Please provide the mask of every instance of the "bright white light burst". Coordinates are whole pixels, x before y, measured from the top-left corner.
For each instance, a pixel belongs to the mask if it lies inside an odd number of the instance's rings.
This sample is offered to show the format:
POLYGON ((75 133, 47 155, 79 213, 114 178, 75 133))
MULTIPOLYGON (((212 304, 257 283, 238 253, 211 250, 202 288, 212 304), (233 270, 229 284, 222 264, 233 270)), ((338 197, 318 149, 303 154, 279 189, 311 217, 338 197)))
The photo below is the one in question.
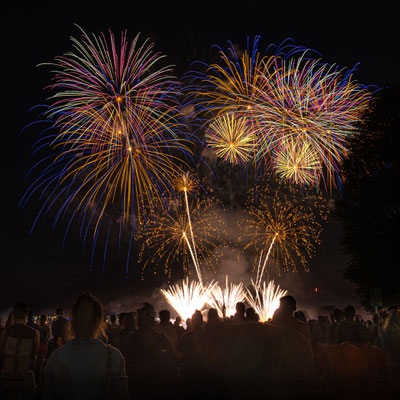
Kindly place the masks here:
POLYGON ((196 281, 191 281, 189 284, 189 279, 185 278, 182 282, 182 284, 177 284, 170 286, 167 290, 161 289, 162 293, 168 302, 177 312, 183 320, 190 319, 196 310, 201 311, 204 306, 209 302, 210 294, 217 282, 212 282, 204 286, 196 281))
POLYGON ((230 283, 232 284, 228 285, 228 276, 226 276, 225 288, 221 288, 218 284, 214 286, 210 296, 209 305, 217 310, 220 317, 230 317, 234 315, 236 311, 236 304, 245 300, 245 294, 244 289, 242 283, 236 284, 230 283))
POLYGON ((245 297, 252 308, 253 307, 256 312, 259 316, 261 322, 265 322, 271 319, 275 311, 279 306, 279 302, 280 298, 286 295, 288 291, 280 289, 279 285, 275 286, 274 281, 270 281, 267 286, 265 280, 261 289, 258 289, 256 283, 252 281, 253 288, 255 293, 254 296, 248 288, 245 297))

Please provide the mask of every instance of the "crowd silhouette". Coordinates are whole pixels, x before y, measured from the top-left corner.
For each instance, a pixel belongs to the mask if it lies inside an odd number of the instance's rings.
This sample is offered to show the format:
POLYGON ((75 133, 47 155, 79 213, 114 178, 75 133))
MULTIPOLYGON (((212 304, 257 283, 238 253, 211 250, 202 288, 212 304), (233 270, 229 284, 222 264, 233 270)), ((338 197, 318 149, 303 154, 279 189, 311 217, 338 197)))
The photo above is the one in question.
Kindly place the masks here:
POLYGON ((184 325, 179 315, 172 323, 170 311, 162 309, 157 316, 153 306, 147 303, 137 310, 110 316, 107 321, 100 301, 89 292, 78 296, 66 319, 62 309, 58 308, 51 324, 44 313, 34 322, 33 314, 24 302, 16 303, 0 334, 0 399, 198 399, 202 398, 239 399, 338 399, 399 398, 400 392, 400 312, 395 308, 364 322, 353 306, 337 309, 330 315, 321 315, 316 319, 307 320, 305 313, 297 309, 296 300, 290 295, 281 298, 279 307, 270 321, 262 324, 254 309, 245 307, 245 303, 238 303, 234 317, 221 319, 214 308, 204 314, 197 310, 184 325))

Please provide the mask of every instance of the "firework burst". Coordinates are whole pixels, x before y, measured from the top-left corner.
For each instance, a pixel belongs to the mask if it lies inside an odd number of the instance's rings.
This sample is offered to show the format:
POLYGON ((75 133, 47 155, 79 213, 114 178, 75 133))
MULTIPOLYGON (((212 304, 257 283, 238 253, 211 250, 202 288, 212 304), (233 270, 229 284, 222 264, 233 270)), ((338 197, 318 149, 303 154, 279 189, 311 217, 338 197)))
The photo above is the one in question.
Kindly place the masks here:
POLYGON ((341 183, 340 170, 343 159, 348 155, 348 140, 353 134, 362 114, 368 106, 372 94, 370 90, 354 80, 354 70, 347 71, 314 58, 311 50, 284 42, 278 47, 270 46, 264 56, 258 49, 259 37, 256 37, 252 48, 240 53, 232 45, 227 52, 220 50, 220 62, 210 65, 205 73, 199 75, 202 87, 195 96, 199 111, 216 118, 228 112, 238 117, 246 117, 251 123, 252 131, 256 136, 257 150, 256 159, 263 159, 267 168, 273 165, 273 158, 283 146, 287 147, 287 140, 293 140, 295 144, 306 143, 303 149, 316 154, 317 171, 307 178, 305 173, 293 179, 305 180, 305 184, 315 184, 315 178, 322 178, 327 188, 332 189, 341 183))
POLYGON ((241 117, 236 117, 232 114, 226 114, 222 116, 215 118, 210 124, 205 136, 206 144, 215 151, 216 155, 224 160, 229 162, 232 164, 245 164, 253 159, 256 146, 256 138, 251 130, 252 128, 245 118, 241 117))
POLYGON ((172 267, 178 264, 182 265, 184 274, 190 272, 190 265, 194 266, 197 277, 202 285, 202 276, 201 267, 211 270, 215 267, 216 259, 218 255, 218 243, 223 226, 223 221, 218 215, 215 201, 208 199, 194 201, 189 204, 191 219, 190 221, 185 207, 181 207, 179 202, 171 204, 169 210, 160 212, 141 226, 143 244, 140 254, 142 259, 147 253, 151 254, 145 263, 145 267, 149 262, 158 265, 162 260, 165 274, 171 279, 172 267))
POLYGON ((186 277, 182 282, 182 284, 177 284, 170 286, 167 290, 161 289, 162 293, 168 302, 177 312, 183 320, 190 319, 196 310, 201 311, 209 301, 210 294, 216 283, 212 282, 205 286, 195 281, 189 281, 186 277))
POLYGON ((249 217, 240 223, 244 228, 244 235, 241 239, 247 239, 248 243, 244 246, 244 250, 253 247, 260 256, 257 269, 256 285, 260 283, 268 262, 273 260, 283 271, 297 271, 299 264, 308 271, 307 262, 313 255, 315 251, 315 245, 319 243, 319 237, 322 230, 322 222, 326 220, 327 210, 323 197, 318 195, 310 195, 306 192, 298 194, 289 186, 281 186, 280 190, 274 192, 264 188, 258 188, 256 192, 251 191, 247 205, 249 217))
POLYGON ((175 100, 178 88, 170 67, 160 67, 163 56, 153 51, 153 45, 146 40, 141 45, 137 35, 130 45, 124 32, 121 36, 121 43, 117 43, 112 32, 108 41, 105 35, 89 37, 84 32, 82 40, 72 39, 74 51, 57 58, 53 64, 55 83, 50 87, 58 92, 50 98, 52 104, 46 114, 56 133, 38 141, 38 149, 47 144, 55 155, 41 161, 38 166, 49 164, 42 169, 40 177, 31 185, 22 201, 24 204, 34 192, 38 192, 46 200, 35 222, 52 207, 61 203, 55 222, 69 214, 68 230, 73 220, 79 220, 81 233, 85 241, 88 230, 84 225, 93 226, 93 252, 103 221, 110 227, 117 220, 130 227, 130 250, 136 222, 146 220, 145 209, 151 212, 160 204, 166 203, 174 194, 171 182, 182 173, 180 166, 185 165, 183 158, 190 152, 185 141, 176 134, 179 107, 175 100))
POLYGON ((228 276, 226 276, 225 287, 221 287, 218 283, 214 286, 210 294, 209 305, 217 310, 219 315, 221 318, 228 317, 228 318, 234 315, 236 311, 236 304, 245 300, 245 294, 242 282, 238 284, 228 283, 228 276))
POLYGON ((282 145, 277 149, 275 159, 275 169, 279 177, 288 180, 293 183, 307 186, 318 185, 321 171, 321 164, 318 158, 318 154, 314 150, 308 142, 296 142, 292 139, 288 139, 283 141, 282 145))
POLYGON ((261 322, 266 322, 272 318, 277 308, 279 308, 279 302, 280 298, 286 295, 288 291, 280 289, 279 285, 275 286, 274 281, 270 281, 267 286, 264 280, 262 288, 254 282, 252 280, 253 291, 246 289, 246 299, 250 305, 256 312, 259 316, 261 322))

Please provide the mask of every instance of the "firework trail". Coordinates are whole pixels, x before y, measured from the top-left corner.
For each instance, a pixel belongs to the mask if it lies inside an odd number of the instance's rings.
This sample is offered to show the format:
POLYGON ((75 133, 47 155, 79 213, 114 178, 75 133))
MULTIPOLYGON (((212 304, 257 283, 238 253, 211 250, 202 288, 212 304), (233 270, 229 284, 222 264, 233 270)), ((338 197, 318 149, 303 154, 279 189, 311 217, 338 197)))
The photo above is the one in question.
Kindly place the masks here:
POLYGON ((274 281, 270 281, 267 286, 265 280, 261 289, 259 285, 252 281, 252 284, 254 293, 253 295, 252 291, 246 288, 246 299, 250 305, 256 312, 259 316, 261 322, 266 322, 272 318, 274 313, 279 306, 279 302, 280 298, 286 295, 288 291, 280 289, 279 285, 275 286, 274 281))
POLYGON ((194 237, 192 224, 190 215, 190 211, 188 199, 188 192, 194 191, 196 186, 194 181, 187 172, 181 176, 181 180, 178 184, 178 190, 184 192, 185 207, 187 218, 190 235, 192 243, 192 247, 184 234, 186 239, 190 250, 193 255, 193 262, 195 266, 198 278, 201 285, 203 285, 202 275, 197 254, 196 245, 194 237))
POLYGON ((188 142, 177 135, 179 105, 175 101, 179 89, 170 66, 161 66, 164 56, 153 51, 153 45, 147 40, 140 44, 139 35, 129 44, 125 33, 121 34, 119 45, 111 31, 108 40, 104 34, 91 37, 82 31, 82 40, 71 38, 75 50, 56 58, 53 64, 54 83, 49 87, 57 92, 50 99, 52 103, 45 115, 57 133, 38 139, 37 150, 49 147, 53 153, 39 162, 33 169, 41 169, 40 175, 28 189, 20 204, 25 204, 35 192, 46 200, 35 221, 47 214, 51 207, 59 207, 54 223, 69 214, 66 235, 74 219, 78 221, 83 242, 87 239, 89 226, 93 226, 93 242, 92 263, 96 244, 102 224, 111 227, 116 220, 120 221, 120 242, 121 232, 129 230, 130 240, 126 269, 128 273, 129 256, 136 225, 139 221, 146 221, 145 209, 151 212, 161 204, 167 204, 169 198, 174 195, 171 181, 182 172, 180 168, 185 164, 185 158, 189 153, 188 142))
POLYGON ((258 264, 256 279, 256 288, 259 289, 264 272, 271 252, 271 250, 279 234, 280 233, 276 232, 269 246, 268 250, 261 268, 260 269, 262 257, 263 251, 262 251, 260 256, 260 260, 258 264))
POLYGON ((209 305, 217 310, 219 315, 221 318, 230 317, 234 315, 236 311, 236 304, 245 300, 245 295, 244 288, 242 283, 236 284, 230 283, 230 286, 228 283, 228 276, 226 276, 225 287, 221 288, 220 284, 216 284, 213 288, 210 294, 209 301, 209 305))
POLYGON ((165 268, 164 272, 170 280, 172 273, 172 267, 178 264, 182 265, 184 273, 188 273, 192 262, 201 285, 203 284, 200 262, 209 269, 214 268, 218 254, 218 244, 223 223, 216 210, 216 201, 207 198, 203 200, 194 200, 189 204, 190 212, 193 222, 189 221, 188 213, 178 200, 170 205, 170 210, 158 210, 155 217, 150 219, 140 227, 140 239, 143 243, 140 253, 140 261, 148 251, 151 255, 145 263, 145 269, 149 262, 158 266, 161 261, 165 268), (190 237, 193 233, 193 241, 190 237), (196 254, 194 247, 196 245, 196 254))
POLYGON ((195 281, 189 282, 189 278, 185 278, 181 285, 177 284, 170 286, 167 290, 161 289, 162 293, 168 302, 177 312, 181 317, 184 320, 190 319, 196 310, 201 311, 206 304, 208 303, 211 292, 216 284, 217 283, 212 282, 205 286, 195 281))
POLYGON ((239 223, 243 227, 243 235, 240 240, 247 239, 244 250, 252 247, 261 255, 258 264, 255 284, 259 286, 268 261, 272 260, 285 271, 292 271, 296 272, 299 264, 308 271, 307 262, 313 255, 315 251, 315 245, 319 243, 319 237, 322 230, 322 222, 326 220, 327 214, 326 202, 322 196, 314 194, 310 195, 306 192, 298 193, 291 187, 281 185, 280 189, 275 191, 260 187, 255 190, 250 191, 247 206, 248 217, 239 223), (266 255, 262 263, 262 256, 265 251, 266 255))

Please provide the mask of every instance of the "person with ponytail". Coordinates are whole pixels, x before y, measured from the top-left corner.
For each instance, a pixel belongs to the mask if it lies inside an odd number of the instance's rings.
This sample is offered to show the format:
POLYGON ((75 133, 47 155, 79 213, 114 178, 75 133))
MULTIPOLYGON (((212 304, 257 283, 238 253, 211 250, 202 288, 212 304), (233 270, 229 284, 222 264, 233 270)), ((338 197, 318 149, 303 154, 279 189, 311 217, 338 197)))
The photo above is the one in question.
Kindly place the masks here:
POLYGON ((76 300, 72 310, 71 326, 72 330, 72 339, 52 353, 45 367, 44 376, 44 399, 83 399, 87 400, 92 399, 100 400, 105 399, 128 399, 129 397, 125 367, 125 361, 118 349, 106 344, 99 338, 105 335, 104 312, 101 303, 91 293, 87 292, 79 296, 76 300))

